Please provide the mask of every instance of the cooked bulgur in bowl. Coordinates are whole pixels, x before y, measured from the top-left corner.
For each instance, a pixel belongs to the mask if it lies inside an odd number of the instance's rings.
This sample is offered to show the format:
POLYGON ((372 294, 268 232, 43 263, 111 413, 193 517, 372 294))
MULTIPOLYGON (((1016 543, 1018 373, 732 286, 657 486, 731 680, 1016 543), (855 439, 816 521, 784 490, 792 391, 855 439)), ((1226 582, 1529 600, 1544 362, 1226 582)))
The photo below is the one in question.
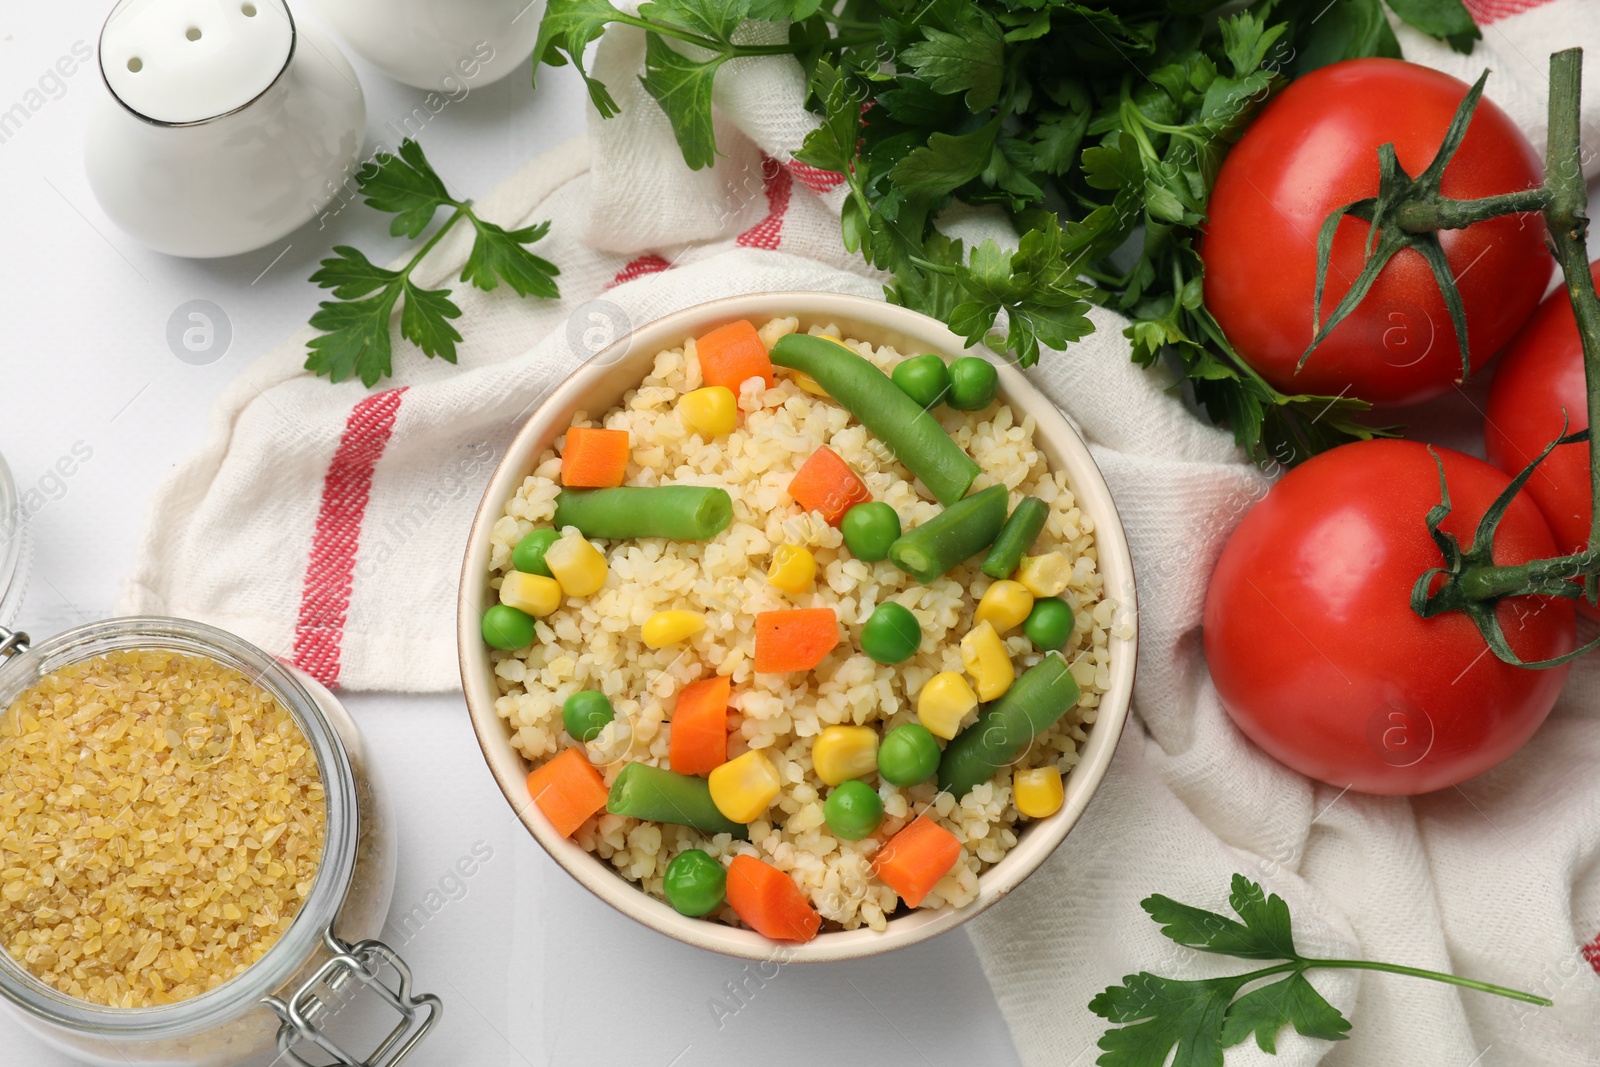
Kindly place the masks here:
POLYGON ((1062 838, 1098 783, 1126 714, 1135 647, 1131 568, 1114 509, 1081 440, 1017 371, 974 357, 932 320, 868 300, 818 294, 783 294, 706 304, 648 326, 558 388, 516 440, 485 494, 463 572, 461 643, 464 682, 479 738, 507 796, 546 849, 604 898, 670 935, 736 955, 770 954, 772 940, 799 942, 793 958, 839 958, 888 949, 956 925, 1008 890, 1062 838))

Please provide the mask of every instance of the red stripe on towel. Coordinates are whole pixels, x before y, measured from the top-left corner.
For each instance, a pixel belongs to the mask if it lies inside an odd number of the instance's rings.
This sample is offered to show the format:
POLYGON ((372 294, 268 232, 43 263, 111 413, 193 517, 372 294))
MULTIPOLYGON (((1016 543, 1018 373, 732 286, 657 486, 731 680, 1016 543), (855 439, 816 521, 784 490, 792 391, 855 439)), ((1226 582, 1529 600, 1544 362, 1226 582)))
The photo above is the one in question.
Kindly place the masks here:
POLYGON ((786 166, 796 178, 812 192, 820 194, 837 187, 846 180, 843 174, 814 167, 792 159, 786 166))
POLYGON ((370 395, 352 409, 325 478, 296 626, 293 664, 329 687, 337 686, 341 667, 342 638, 351 598, 353 577, 363 520, 368 506, 375 467, 390 439, 405 387, 370 395))
POLYGON ((1464 0, 1466 6, 1475 21, 1480 24, 1488 24, 1526 11, 1544 4, 1548 0, 1464 0))
POLYGON ((669 270, 672 264, 660 256, 653 254, 646 254, 628 263, 620 270, 606 287, 608 289, 645 275, 669 270))
POLYGON ((1600 934, 1597 934, 1594 940, 1583 947, 1581 951, 1584 957, 1595 971, 1600 975, 1600 934))
POLYGON ((736 245, 777 251, 781 239, 784 216, 790 203, 793 179, 789 171, 769 157, 763 156, 762 165, 765 192, 768 203, 769 212, 766 218, 736 238, 736 245))

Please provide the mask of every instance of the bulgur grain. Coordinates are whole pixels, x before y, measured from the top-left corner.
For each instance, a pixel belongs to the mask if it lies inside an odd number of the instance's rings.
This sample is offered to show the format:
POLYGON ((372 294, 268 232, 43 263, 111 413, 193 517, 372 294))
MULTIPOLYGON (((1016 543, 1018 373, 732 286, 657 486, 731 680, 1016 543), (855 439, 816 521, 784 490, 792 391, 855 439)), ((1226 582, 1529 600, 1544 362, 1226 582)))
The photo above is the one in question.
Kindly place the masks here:
POLYGON ((0 946, 42 982, 75 998, 111 1007, 138 1008, 182 1001, 218 987, 261 958, 288 928, 310 891, 325 839, 325 795, 315 757, 297 724, 275 698, 236 670, 206 657, 161 650, 118 651, 52 671, 16 698, 0 723, 0 946))

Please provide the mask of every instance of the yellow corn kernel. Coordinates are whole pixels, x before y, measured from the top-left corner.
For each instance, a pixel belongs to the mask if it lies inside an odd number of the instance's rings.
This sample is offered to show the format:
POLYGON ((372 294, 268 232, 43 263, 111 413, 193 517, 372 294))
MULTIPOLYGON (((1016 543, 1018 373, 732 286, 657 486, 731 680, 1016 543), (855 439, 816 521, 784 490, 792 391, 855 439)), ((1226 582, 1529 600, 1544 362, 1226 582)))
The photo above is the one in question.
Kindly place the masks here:
POLYGON ((1007 579, 994 582, 982 597, 975 612, 975 622, 989 621, 997 632, 1002 635, 1022 624, 1031 612, 1034 601, 1034 595, 1019 582, 1007 579))
POLYGON ((938 673, 924 685, 918 697, 917 712, 920 723, 936 736, 948 740, 956 736, 961 720, 978 705, 978 698, 971 687, 959 673, 947 671, 938 673))
POLYGON ((780 792, 781 782, 778 772, 769 759, 759 750, 752 750, 713 769, 708 778, 709 791, 716 808, 731 821, 747 824, 765 813, 780 792))
POLYGON ((1053 765, 1014 772, 1013 781, 1013 794, 1016 807, 1022 815, 1036 819, 1048 817, 1061 809, 1064 799, 1064 787, 1060 771, 1053 765))
POLYGON ((977 624, 959 643, 964 666, 974 680, 978 699, 987 702, 996 699, 1005 693, 1014 680, 1015 672, 1004 644, 991 623, 984 621, 977 624))
POLYGON ((579 597, 591 595, 604 585, 608 571, 605 557, 593 544, 578 534, 569 534, 552 543, 545 553, 545 562, 565 595, 579 597))
POLYGON ((785 544, 777 547, 774 551, 767 575, 768 583, 790 594, 801 594, 811 589, 816 573, 816 563, 813 554, 803 546, 785 544))
POLYGON ((825 784, 832 786, 873 773, 877 768, 878 734, 872 727, 835 725, 824 728, 813 743, 812 752, 813 766, 818 776, 825 784))
POLYGON ((1051 552, 1042 555, 1023 558, 1015 574, 1015 579, 1036 598, 1057 597, 1066 588, 1073 568, 1061 552, 1051 552))
POLYGON ((683 395, 678 402, 677 409, 684 422, 692 429, 708 440, 716 438, 732 432, 737 423, 737 398, 731 390, 724 386, 713 386, 694 390, 683 395))
POLYGON ((501 603, 517 609, 535 617, 543 617, 553 612, 561 605, 562 591, 560 584, 553 578, 513 570, 505 575, 499 593, 501 603))
MULTIPOLYGON (((791 372, 795 382, 804 392, 821 397, 828 397, 827 393, 823 388, 812 376, 805 372, 796 370, 791 372)), ((831 340, 832 338, 825 338, 831 340)))
POLYGON ((642 638, 645 644, 652 648, 657 649, 685 641, 706 628, 705 615, 687 610, 670 610, 656 613, 642 625, 642 638))

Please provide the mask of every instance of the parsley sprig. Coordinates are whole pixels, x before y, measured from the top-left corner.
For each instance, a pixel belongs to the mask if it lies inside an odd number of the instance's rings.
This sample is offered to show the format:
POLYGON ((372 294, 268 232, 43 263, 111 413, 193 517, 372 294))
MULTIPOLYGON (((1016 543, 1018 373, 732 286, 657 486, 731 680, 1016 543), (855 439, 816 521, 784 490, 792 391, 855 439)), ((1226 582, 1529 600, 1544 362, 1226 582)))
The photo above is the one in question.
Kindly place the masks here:
POLYGON ((1093 997, 1089 1010, 1118 1026, 1107 1031, 1099 1040, 1101 1067, 1162 1067, 1177 1048, 1175 1063, 1192 1067, 1222 1067, 1225 1049, 1253 1037, 1261 1051, 1275 1055, 1277 1035, 1287 1025, 1306 1037, 1342 1041, 1352 1024, 1311 985, 1305 973, 1314 969, 1365 969, 1429 979, 1548 1007, 1548 998, 1478 981, 1411 967, 1361 960, 1321 959, 1302 956, 1294 945, 1289 907, 1278 895, 1265 895, 1259 885, 1235 873, 1228 902, 1238 919, 1178 902, 1156 893, 1140 903, 1166 936, 1181 945, 1201 951, 1252 960, 1281 962, 1236 975, 1196 980, 1177 980, 1139 972, 1093 997))
POLYGON ((494 290, 502 280, 521 296, 558 297, 557 266, 531 253, 526 246, 546 236, 549 222, 512 231, 480 218, 469 200, 456 200, 429 164, 419 144, 407 138, 396 154, 380 153, 356 175, 367 205, 394 215, 390 233, 415 240, 427 229, 441 206, 453 212, 400 270, 374 265, 360 250, 338 245, 309 280, 333 292, 334 300, 321 302, 309 325, 324 332, 310 341, 305 368, 337 382, 357 377, 369 388, 392 373, 391 320, 399 303, 401 336, 417 345, 426 355, 454 363, 461 334, 451 322, 463 314, 446 288, 426 289, 413 282, 412 273, 434 247, 462 219, 470 221, 476 238, 459 278, 484 290, 494 290))
POLYGON ((1134 358, 1145 365, 1170 357, 1182 368, 1198 401, 1258 459, 1291 463, 1343 441, 1389 432, 1365 423, 1366 404, 1343 397, 1283 394, 1269 385, 1236 354, 1203 304, 1203 269, 1194 243, 1221 158, 1252 115, 1288 78, 1345 58, 1401 54, 1385 10, 1464 51, 1479 34, 1461 0, 1258 0, 1243 11, 1219 14, 1215 0, 1133 0, 1112 5, 1072 0, 781 0, 653 0, 631 16, 604 0, 548 0, 534 63, 577 66, 602 117, 617 114, 616 99, 583 67, 586 50, 613 24, 645 32, 644 87, 668 117, 688 166, 701 170, 717 161, 712 104, 715 78, 731 59, 791 53, 809 77, 809 105, 823 120, 795 155, 801 162, 843 175, 847 185, 840 223, 845 246, 890 275, 888 299, 943 320, 971 343, 987 343, 1030 367, 1044 348, 1062 348, 1092 332, 1088 310, 1096 303, 1127 315, 1134 358), (950 212, 968 206, 998 209, 1022 236, 1015 250, 985 240, 973 248, 944 231, 950 212), (777 35, 753 25, 787 21, 787 42, 756 45, 777 35))

